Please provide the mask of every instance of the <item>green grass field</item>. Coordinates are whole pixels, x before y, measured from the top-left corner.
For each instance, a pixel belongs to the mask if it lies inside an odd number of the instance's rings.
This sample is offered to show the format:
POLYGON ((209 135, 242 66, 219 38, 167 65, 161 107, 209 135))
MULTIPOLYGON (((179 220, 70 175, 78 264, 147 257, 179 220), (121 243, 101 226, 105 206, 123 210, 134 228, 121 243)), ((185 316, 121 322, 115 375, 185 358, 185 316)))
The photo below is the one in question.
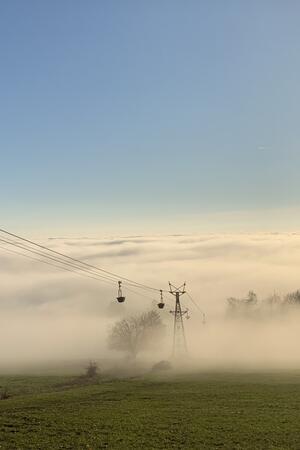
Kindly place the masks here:
POLYGON ((99 378, 89 383, 69 377, 0 377, 0 386, 6 386, 12 397, 0 401, 0 449, 45 449, 49 450, 64 449, 210 449, 218 448, 232 449, 300 449, 300 373, 279 374, 206 374, 165 377, 146 377, 112 381, 99 378))

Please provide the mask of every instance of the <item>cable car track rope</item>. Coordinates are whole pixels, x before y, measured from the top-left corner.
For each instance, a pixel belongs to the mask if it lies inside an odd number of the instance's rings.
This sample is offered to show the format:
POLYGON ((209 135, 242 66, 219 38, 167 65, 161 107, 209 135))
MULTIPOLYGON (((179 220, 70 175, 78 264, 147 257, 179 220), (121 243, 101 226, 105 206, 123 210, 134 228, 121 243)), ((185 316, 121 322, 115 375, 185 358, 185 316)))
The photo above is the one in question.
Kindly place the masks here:
MULTIPOLYGON (((56 268, 111 285, 114 285, 122 279, 122 284, 126 286, 126 290, 152 301, 158 300, 134 289, 142 289, 148 291, 170 294, 168 290, 164 290, 135 281, 99 267, 57 251, 36 242, 0 228, 0 248, 12 254, 22 256, 33 261, 42 263, 56 268), (30 255, 25 253, 7 248, 7 245, 21 250, 30 253, 30 255)), ((205 314, 188 292, 185 292, 191 301, 201 313, 205 320, 205 314)))
MULTIPOLYGON (((79 275, 83 277, 88 278, 105 283, 110 285, 115 285, 115 280, 109 280, 104 278, 100 276, 96 273, 90 272, 86 272, 88 273, 78 271, 77 266, 73 266, 68 264, 69 266, 74 268, 75 270, 51 262, 22 253, 18 251, 13 250, 3 245, 0 245, 2 249, 9 253, 19 255, 17 256, 22 256, 33 261, 38 262, 66 271, 79 275)), ((141 296, 147 299, 153 301, 157 301, 154 298, 144 294, 126 286, 126 290, 131 292, 138 296, 141 296)), ((0 242, 6 243, 18 248, 23 248, 28 251, 31 251, 22 247, 14 243, 1 239, 0 239, 0 242)), ((64 264, 65 263, 58 259, 53 259, 60 264, 64 264)), ((39 254, 41 253, 33 252, 39 254)))
MULTIPOLYGON (((44 260, 30 256, 17 251, 15 251, 6 247, 2 245, 0 245, 0 249, 1 248, 7 252, 13 254, 19 255, 36 262, 41 262, 50 266, 63 270, 77 274, 81 276, 90 278, 95 280, 100 281, 100 278, 93 277, 89 275, 84 274, 74 270, 72 270, 44 260)), ((106 282, 110 284, 111 286, 111 283, 110 283, 105 280, 101 280, 102 282, 106 282)))
MULTIPOLYGON (((22 237, 6 230, 0 228, 0 232, 6 235, 10 236, 26 243, 47 251, 64 258, 75 263, 80 264, 94 271, 100 272, 106 274, 101 276, 115 282, 119 280, 123 280, 123 283, 127 285, 131 285, 132 287, 160 292, 160 289, 140 283, 130 279, 114 273, 93 265, 86 262, 62 253, 28 239, 22 237)), ((17 246, 21 245, 13 241, 6 243, 17 246)), ((25 250, 40 254, 34 250, 29 250, 27 245, 27 248, 24 248, 25 250)), ((48 256, 49 259, 55 258, 48 256)), ((70 264, 69 262, 65 262, 65 264, 70 264)), ((47 257, 44 253, 42 256, 47 257)), ((83 267, 81 270, 86 271, 83 267)), ((26 245, 22 244, 24 247, 26 245)))

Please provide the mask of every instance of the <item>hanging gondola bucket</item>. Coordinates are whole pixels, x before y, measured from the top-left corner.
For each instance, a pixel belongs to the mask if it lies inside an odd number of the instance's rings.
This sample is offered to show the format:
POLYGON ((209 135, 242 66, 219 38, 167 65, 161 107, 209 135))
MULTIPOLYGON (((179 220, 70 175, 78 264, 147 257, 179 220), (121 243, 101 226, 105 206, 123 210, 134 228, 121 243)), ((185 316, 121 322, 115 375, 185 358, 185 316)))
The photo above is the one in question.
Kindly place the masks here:
POLYGON ((157 305, 159 309, 163 309, 165 305, 165 303, 163 301, 163 292, 164 291, 160 290, 160 301, 157 305))
POLYGON ((123 296, 122 291, 121 285, 122 283, 120 280, 118 283, 118 293, 117 300, 119 303, 123 303, 125 300, 125 296, 123 296))

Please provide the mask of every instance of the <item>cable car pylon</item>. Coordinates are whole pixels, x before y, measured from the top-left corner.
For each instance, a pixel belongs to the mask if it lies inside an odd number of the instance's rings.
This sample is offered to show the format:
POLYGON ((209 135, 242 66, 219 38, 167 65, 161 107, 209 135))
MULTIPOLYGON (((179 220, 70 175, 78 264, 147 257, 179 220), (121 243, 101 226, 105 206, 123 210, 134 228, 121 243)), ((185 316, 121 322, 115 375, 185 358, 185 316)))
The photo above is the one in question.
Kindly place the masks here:
POLYGON ((183 319, 184 315, 188 319, 188 310, 183 310, 180 301, 180 297, 185 294, 185 290, 186 282, 178 288, 174 286, 169 282, 170 292, 175 298, 175 310, 171 310, 170 313, 174 314, 174 324, 173 339, 173 343, 172 356, 174 360, 187 355, 187 346, 184 328, 183 319))

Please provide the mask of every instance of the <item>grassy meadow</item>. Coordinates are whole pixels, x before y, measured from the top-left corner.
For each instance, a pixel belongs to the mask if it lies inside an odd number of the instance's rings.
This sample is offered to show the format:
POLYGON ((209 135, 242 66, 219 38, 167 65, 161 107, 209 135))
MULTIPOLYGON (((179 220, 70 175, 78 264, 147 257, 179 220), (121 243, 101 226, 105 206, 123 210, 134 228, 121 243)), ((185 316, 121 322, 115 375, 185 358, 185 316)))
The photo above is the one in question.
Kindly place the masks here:
POLYGON ((59 376, 1 376, 0 383, 2 393, 5 386, 10 397, 0 401, 0 449, 52 450, 59 449, 208 449, 218 448, 231 449, 300 449, 300 373, 254 374, 201 374, 169 376, 150 376, 118 380, 98 377, 90 381, 81 377, 59 376))

